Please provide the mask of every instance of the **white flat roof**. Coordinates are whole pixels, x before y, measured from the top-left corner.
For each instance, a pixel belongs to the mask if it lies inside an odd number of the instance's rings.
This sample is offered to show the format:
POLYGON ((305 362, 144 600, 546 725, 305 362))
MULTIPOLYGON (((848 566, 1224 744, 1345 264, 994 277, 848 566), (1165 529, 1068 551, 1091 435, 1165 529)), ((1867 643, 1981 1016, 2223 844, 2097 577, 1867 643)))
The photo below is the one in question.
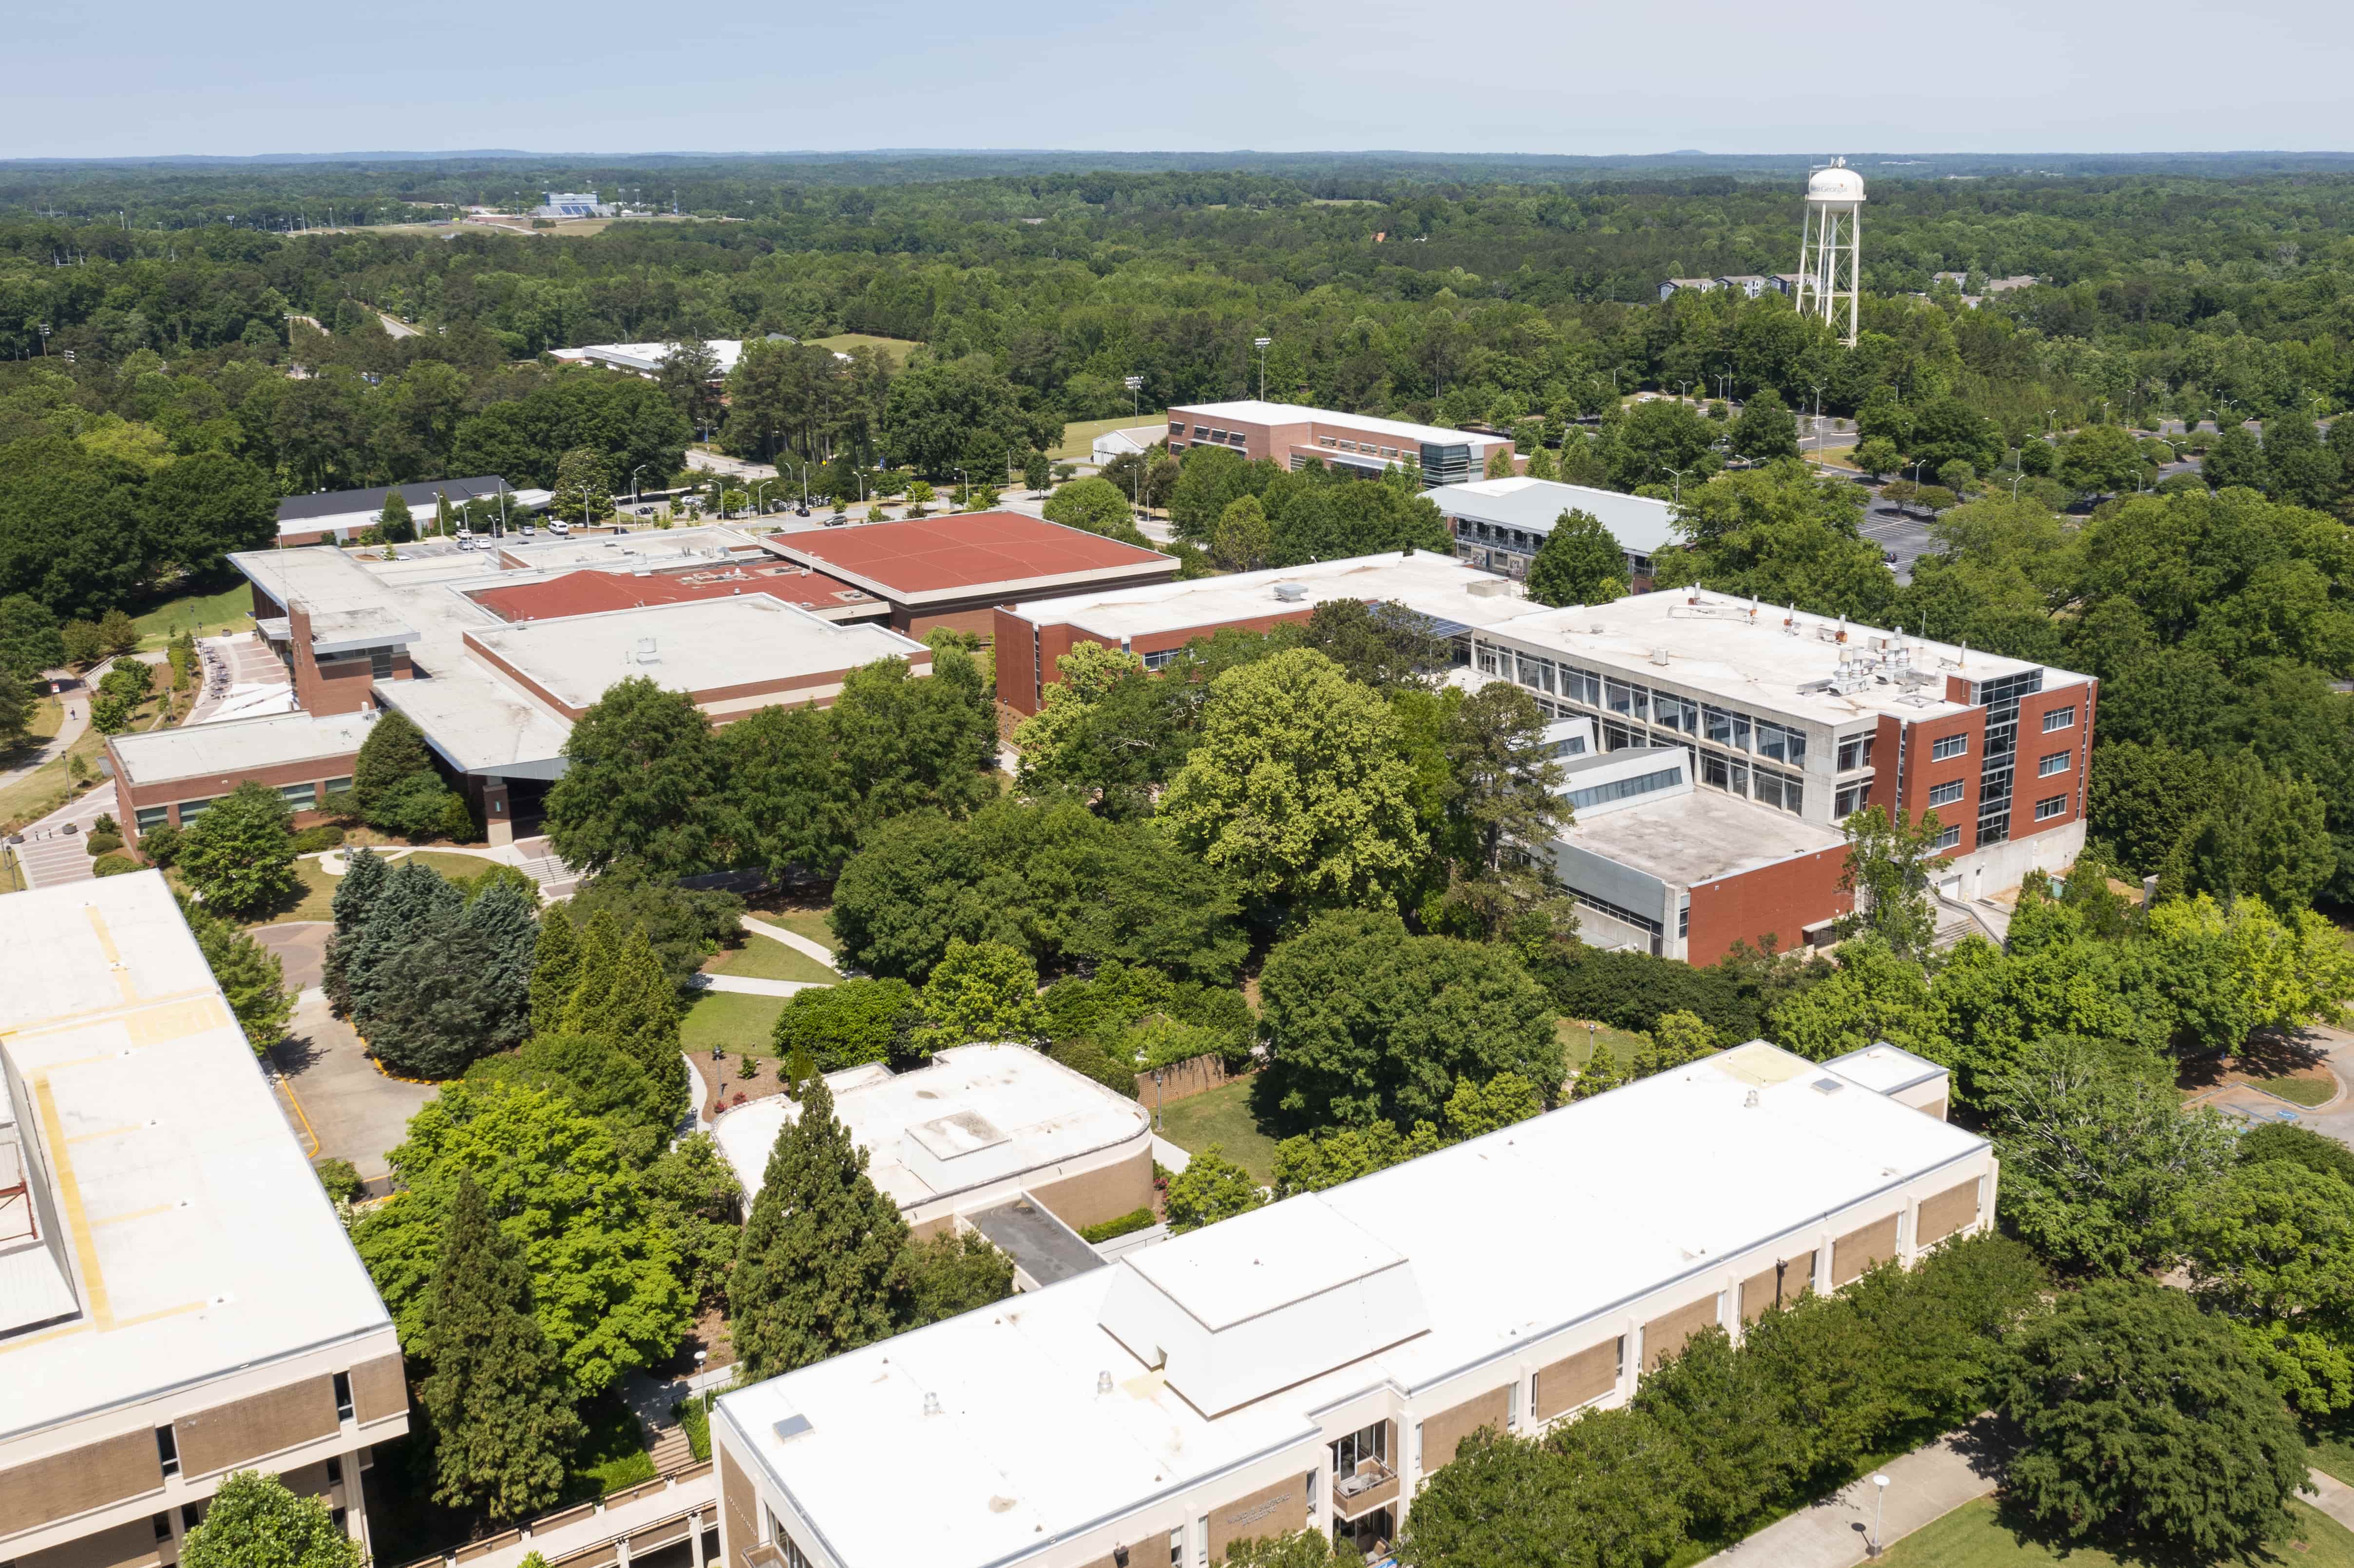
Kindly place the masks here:
MULTIPOLYGON (((1882 658, 1898 641, 1892 631, 1801 612, 1791 618, 1783 607, 1752 601, 1715 592, 1679 588, 1623 598, 1606 605, 1536 610, 1494 629, 1496 638, 1594 669, 1606 666, 1634 681, 1671 683, 1751 711, 1761 708, 1839 727, 1886 713, 1911 722, 1962 710, 1946 700, 1946 678, 1957 675, 1975 683, 2037 670, 2038 664, 1904 634, 1902 662, 1882 658), (1840 673, 1842 650, 1864 673, 1859 689, 1845 694, 1829 688, 1840 673)), ((2087 683, 2084 674, 2045 666, 2043 691, 2087 683)))
POLYGON ((1369 601, 1397 600, 1445 624, 1477 627, 1495 626, 1541 609, 1522 596, 1519 586, 1445 554, 1423 552, 1384 554, 1018 603, 1012 613, 1041 624, 1067 623, 1117 646, 1119 640, 1222 625, 1278 613, 1305 611, 1320 602, 1351 598, 1369 601), (1276 599, 1275 589, 1285 583, 1303 586, 1306 597, 1294 602, 1276 599))
POLYGON ((500 541, 497 552, 513 559, 519 567, 556 575, 575 568, 625 572, 642 568, 658 570, 726 560, 745 556, 768 556, 770 553, 758 537, 732 527, 710 524, 670 529, 638 530, 624 534, 578 532, 567 537, 549 536, 525 542, 511 538, 500 541))
POLYGON ((1191 421, 1225 419, 1274 425, 1295 425, 1311 422, 1342 426, 1389 437, 1396 440, 1443 445, 1467 444, 1475 448, 1507 445, 1510 438, 1332 410, 1254 400, 1233 401, 1173 407, 1167 411, 1172 418, 1182 414, 1191 421))
POLYGON ((883 658, 928 656, 927 646, 881 625, 833 623, 761 592, 727 597, 498 625, 472 632, 472 639, 569 706, 585 709, 623 677, 648 676, 665 688, 701 692, 853 669, 883 658))
POLYGON ((373 715, 317 715, 296 712, 268 716, 228 720, 115 736, 110 744, 130 783, 143 784, 173 779, 243 773, 270 767, 355 754, 369 734, 373 715))
POLYGON ((0 1437, 281 1357, 387 1330, 389 1319, 159 873, 147 872, 55 886, 0 898, 0 951, 7 954, 8 985, 0 988, 0 1045, 30 1101, 26 1112, 48 1163, 78 1308, 71 1321, 16 1343, 0 1339, 0 1437))
MULTIPOLYGON (((1637 798, 1617 808, 1578 816, 1561 841, 1677 885, 1686 886, 1844 845, 1845 836, 1836 829, 1720 791, 1687 788, 1680 792, 1637 798)), ((1627 753, 1597 754, 1604 763, 1627 753)))
POLYGON ((1543 535, 1548 535, 1563 512, 1583 510, 1605 524, 1622 548, 1646 556, 1681 541, 1673 527, 1673 506, 1668 502, 1596 488, 1522 476, 1473 481, 1432 488, 1424 493, 1446 516, 1474 520, 1543 535))
POLYGON ((1882 1041, 1829 1060, 1825 1065, 1882 1095, 1892 1095, 1947 1075, 1947 1069, 1941 1065, 1887 1042, 1882 1041))
POLYGON ((1983 1155, 1985 1140, 1856 1086, 1827 1095, 1813 1085, 1836 1074, 1758 1041, 1334 1189, 1259 1210, 1040 1290, 840 1356, 722 1398, 722 1416, 802 1510, 845 1568, 953 1567, 1003 1563, 1315 1435, 1313 1413, 1392 1382, 1410 1394, 1515 1351, 1532 1338, 1603 1315, 1924 1174, 1983 1155), (1429 1328, 1403 1341, 1334 1365, 1361 1332, 1355 1292, 1310 1289, 1312 1313, 1285 1330, 1291 1364, 1251 1369, 1277 1390, 1212 1419, 1182 1395, 1172 1372, 1154 1372, 1100 1325, 1108 1297, 1145 1277, 1183 1278, 1184 1300, 1204 1323, 1229 1321, 1274 1298, 1341 1279, 1352 1259, 1327 1255, 1298 1278, 1282 1260, 1302 1216, 1322 1213, 1367 1237, 1365 1265, 1393 1253, 1410 1263, 1429 1328), (909 1506, 908 1477, 921 1477, 921 1506, 909 1506))
MULTIPOLYGON (((839 1118, 869 1156, 868 1176, 903 1209, 1119 1145, 1138 1137, 1150 1124, 1142 1107, 1026 1046, 979 1044, 942 1051, 927 1067, 894 1075, 876 1066, 828 1075, 839 1118)), ((795 1102, 777 1095, 726 1111, 716 1120, 714 1133, 750 1200, 758 1193, 776 1136, 799 1112, 795 1102)))

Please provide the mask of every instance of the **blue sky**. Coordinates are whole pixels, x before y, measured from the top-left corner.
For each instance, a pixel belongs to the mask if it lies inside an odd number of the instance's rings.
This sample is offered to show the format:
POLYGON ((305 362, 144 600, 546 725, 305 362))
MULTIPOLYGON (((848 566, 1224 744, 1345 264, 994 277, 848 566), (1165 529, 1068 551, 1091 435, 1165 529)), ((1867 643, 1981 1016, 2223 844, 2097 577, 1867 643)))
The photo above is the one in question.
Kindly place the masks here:
POLYGON ((1691 148, 1724 153, 2349 150, 2354 8, 2338 0, 2256 5, 1925 4, 1832 8, 1724 0, 1645 4, 1489 0, 1477 7, 1394 0, 1064 4, 1023 0, 870 0, 736 10, 599 0, 398 0, 383 5, 289 5, 285 0, 38 6, 18 0, 8 18, 12 80, 0 100, 0 157, 92 156, 507 147, 540 152, 746 151, 893 147, 1148 149, 1392 149, 1607 154, 1691 148))

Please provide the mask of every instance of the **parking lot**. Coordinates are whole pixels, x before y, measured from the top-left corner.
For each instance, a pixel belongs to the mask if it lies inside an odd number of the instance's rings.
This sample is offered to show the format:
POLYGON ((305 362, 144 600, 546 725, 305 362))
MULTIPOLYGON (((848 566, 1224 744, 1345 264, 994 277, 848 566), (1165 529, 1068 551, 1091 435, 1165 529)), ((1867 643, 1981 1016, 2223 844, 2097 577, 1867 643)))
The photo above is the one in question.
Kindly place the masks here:
POLYGON ((1892 567, 1900 582, 1910 584, 1913 561, 1929 551, 1933 544, 1931 515, 1907 512, 1891 503, 1876 502, 1869 507, 1860 524, 1860 534, 1896 557, 1892 567))

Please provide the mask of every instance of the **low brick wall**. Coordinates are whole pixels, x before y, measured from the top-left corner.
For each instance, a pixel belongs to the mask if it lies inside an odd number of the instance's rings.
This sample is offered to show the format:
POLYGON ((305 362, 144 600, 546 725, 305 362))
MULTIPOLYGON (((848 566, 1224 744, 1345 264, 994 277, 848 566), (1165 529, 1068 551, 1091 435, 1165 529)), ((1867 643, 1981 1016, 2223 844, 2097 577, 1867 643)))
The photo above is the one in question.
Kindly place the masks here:
POLYGON ((1213 1090, 1250 1074, 1228 1072, 1220 1055, 1212 1053, 1161 1067, 1162 1081, 1156 1094, 1152 1072, 1140 1072, 1136 1076, 1137 1098, 1148 1110, 1159 1103, 1168 1103, 1213 1090))

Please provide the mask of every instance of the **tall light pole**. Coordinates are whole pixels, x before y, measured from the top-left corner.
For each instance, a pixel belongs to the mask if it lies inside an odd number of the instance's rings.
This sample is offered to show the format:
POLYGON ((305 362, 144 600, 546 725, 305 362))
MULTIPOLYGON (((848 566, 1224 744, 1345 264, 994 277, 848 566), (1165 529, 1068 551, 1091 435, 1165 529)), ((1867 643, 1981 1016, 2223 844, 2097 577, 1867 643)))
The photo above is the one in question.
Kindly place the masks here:
POLYGON ((1140 417, 1140 389, 1143 383, 1143 376, 1131 374, 1124 378, 1124 387, 1132 393, 1132 418, 1140 417))
POLYGON ((642 503, 642 493, 638 482, 638 476, 647 465, 642 464, 635 466, 631 471, 632 488, 632 505, 642 503))
POLYGON ((1263 402, 1265 398, 1266 360, 1266 352, 1271 342, 1271 337, 1260 336, 1254 339, 1255 347, 1258 350, 1260 373, 1259 383, 1259 400, 1263 402))
POLYGON ((1884 1500, 1891 1478, 1886 1473, 1878 1473, 1872 1477, 1876 1494, 1874 1521, 1868 1555, 1877 1557, 1882 1550, 1882 1529, 1884 1517, 1884 1500))
POLYGON ((1675 504, 1680 504, 1680 499, 1681 479, 1684 473, 1691 471, 1670 468, 1666 470, 1675 477, 1674 498, 1675 504))
POLYGON ((779 475, 755 483, 752 492, 755 515, 760 514, 762 507, 763 493, 766 487, 778 482, 779 475))
POLYGON ((1820 404, 1822 388, 1820 385, 1812 385, 1811 388, 1815 396, 1814 424, 1814 432, 1817 438, 1818 461, 1820 462, 1823 448, 1821 413, 1820 404))

